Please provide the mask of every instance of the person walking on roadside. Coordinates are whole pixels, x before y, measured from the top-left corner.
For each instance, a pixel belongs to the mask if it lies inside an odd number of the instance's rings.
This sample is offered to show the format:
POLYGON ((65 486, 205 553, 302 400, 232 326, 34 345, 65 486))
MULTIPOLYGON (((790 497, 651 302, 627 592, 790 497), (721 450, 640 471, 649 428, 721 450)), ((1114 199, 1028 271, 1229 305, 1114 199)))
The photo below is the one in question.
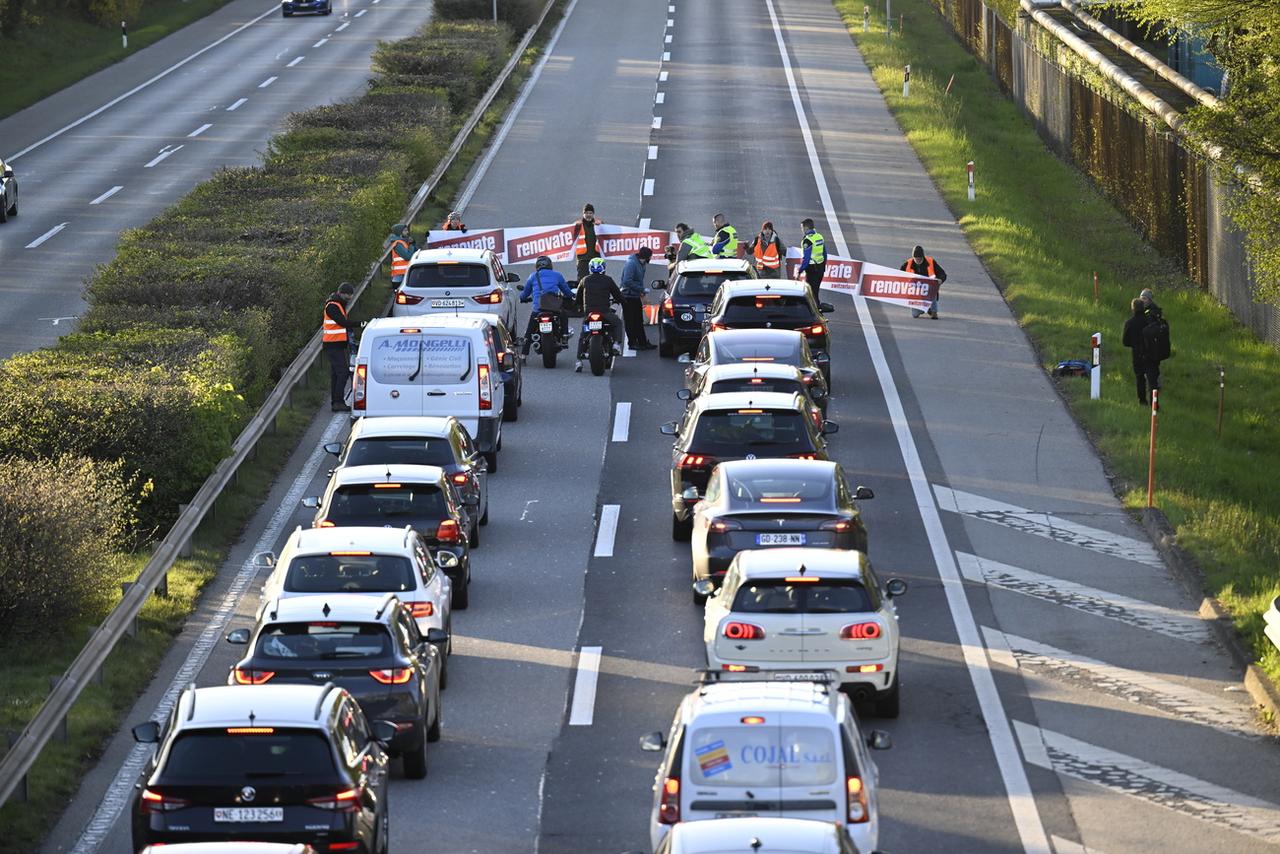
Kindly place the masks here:
POLYGON ((805 218, 801 223, 804 235, 801 246, 803 254, 797 273, 797 279, 802 278, 808 284, 816 300, 819 296, 820 287, 825 273, 826 260, 825 239, 816 229, 813 218, 805 218))
MULTIPOLYGON (((946 272, 934 258, 925 254, 922 246, 916 245, 913 250, 912 255, 901 265, 900 269, 917 275, 924 276, 937 280, 940 292, 941 284, 945 282, 947 277, 946 272)), ((927 312, 932 319, 938 319, 938 303, 940 298, 940 294, 931 303, 927 312)), ((925 311, 917 309, 912 309, 913 318, 919 318, 925 311)))
POLYGON ((455 210, 450 212, 445 220, 441 225, 440 230, 449 231, 459 231, 464 233, 468 230, 462 219, 460 212, 455 210))
POLYGON ((646 291, 646 274, 647 266, 652 256, 652 248, 642 246, 638 251, 628 257, 620 278, 619 286, 622 296, 623 320, 628 343, 631 348, 638 351, 655 349, 656 345, 649 343, 644 328, 643 301, 646 291))
POLYGON ((1154 321, 1148 314, 1148 304, 1140 297, 1132 300, 1131 306, 1132 313, 1123 326, 1122 342, 1124 346, 1131 349, 1132 364, 1135 377, 1138 402, 1143 405, 1150 405, 1149 392, 1160 388, 1159 359, 1148 352, 1146 337, 1143 333, 1147 326, 1154 321))
POLYGON ((594 207, 590 202, 583 205, 581 216, 573 225, 574 254, 577 267, 577 276, 579 280, 586 278, 589 274, 589 263, 591 259, 601 257, 595 228, 603 223, 596 218, 594 207))
POLYGON ((715 236, 711 248, 712 255, 718 257, 737 258, 739 243, 736 230, 733 226, 729 224, 723 214, 717 213, 713 217, 712 223, 715 236))
POLYGON ((411 235, 409 226, 400 222, 392 227, 391 232, 383 245, 390 250, 391 280, 393 288, 399 288, 403 282, 404 277, 408 270, 409 262, 417 248, 411 235))
POLYGON ((781 278, 786 256, 786 246, 775 232, 773 222, 767 220, 762 225, 760 231, 750 242, 745 249, 752 259, 759 278, 781 278))
POLYGON ((350 332, 357 325, 348 318, 348 307, 354 295, 354 287, 348 282, 344 282, 328 298, 324 306, 322 328, 322 347, 329 361, 331 382, 331 411, 350 411, 351 407, 345 401, 347 383, 350 377, 349 356, 350 332))

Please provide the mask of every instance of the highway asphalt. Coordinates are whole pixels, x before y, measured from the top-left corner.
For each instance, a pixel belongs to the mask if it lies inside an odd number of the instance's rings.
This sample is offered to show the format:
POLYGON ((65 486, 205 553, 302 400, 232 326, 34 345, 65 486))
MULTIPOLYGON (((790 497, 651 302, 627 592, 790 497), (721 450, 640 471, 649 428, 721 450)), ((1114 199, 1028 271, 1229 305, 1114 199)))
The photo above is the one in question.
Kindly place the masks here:
MULTIPOLYGON (((903 633, 903 713, 897 721, 863 720, 893 733, 895 748, 880 755, 882 848, 889 852, 1264 852, 1280 844, 1277 744, 1258 725, 1230 661, 1142 533, 1120 506, 1086 437, 1075 427, 1013 317, 894 124, 836 14, 826 0, 673 0, 668 4, 579 0, 502 143, 464 194, 473 226, 562 222, 591 200, 605 221, 669 227, 681 219, 704 228, 720 210, 746 235, 766 217, 794 244, 800 218, 813 215, 831 246, 870 261, 895 265, 919 241, 951 272, 937 321, 828 290, 834 339, 831 455, 878 496, 863 504, 874 564, 912 584, 899 606, 903 633)), ((472 608, 455 616, 457 643, 445 705, 444 741, 432 747, 429 779, 392 784, 393 851, 620 852, 644 849, 656 756, 638 751, 637 736, 666 727, 701 658, 701 614, 690 604, 688 547, 669 540, 668 441, 656 427, 679 414, 680 365, 645 351, 602 378, 527 365, 521 421, 506 427, 501 470, 491 480, 491 523, 476 554, 472 608), (594 691, 574 653, 593 646, 603 651, 594 691)), ((248 559, 309 519, 296 501, 320 490, 328 464, 316 447, 344 428, 343 417, 322 413, 129 722, 150 718, 176 683, 221 684, 236 654, 216 639, 229 627, 248 626, 257 598, 248 559)), ((129 836, 117 810, 133 784, 127 729, 112 744, 50 840, 49 850, 126 852, 129 836)))

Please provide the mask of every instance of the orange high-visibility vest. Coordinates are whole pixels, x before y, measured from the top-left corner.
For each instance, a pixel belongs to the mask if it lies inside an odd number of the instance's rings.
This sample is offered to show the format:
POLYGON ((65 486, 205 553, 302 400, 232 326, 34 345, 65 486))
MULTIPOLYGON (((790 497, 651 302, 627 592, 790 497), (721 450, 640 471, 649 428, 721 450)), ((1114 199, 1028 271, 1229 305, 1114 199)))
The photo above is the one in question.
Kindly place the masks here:
MULTIPOLYGON (((936 278, 936 275, 934 259, 930 256, 926 256, 925 260, 927 272, 927 276, 931 278, 936 278)), ((915 273, 914 256, 905 262, 907 272, 915 273)))
MULTIPOLYGON (((581 219, 574 224, 575 236, 574 253, 577 258, 587 254, 590 251, 587 245, 585 234, 586 230, 583 225, 581 219)), ((597 221, 596 225, 600 225, 597 221)))
POLYGON ((757 238, 754 254, 758 266, 768 269, 778 269, 780 266, 780 260, 777 248, 776 242, 771 241, 766 245, 764 241, 757 238))
POLYGON ((348 330, 329 316, 328 309, 329 305, 337 305, 344 319, 347 315, 346 307, 339 301, 331 300, 326 302, 323 315, 322 338, 322 343, 346 343, 348 339, 348 330))
POLYGON ((391 253, 391 275, 393 280, 404 276, 409 266, 409 260, 400 256, 396 251, 397 246, 403 245, 406 249, 409 248, 409 243, 402 239, 398 239, 390 245, 391 253))

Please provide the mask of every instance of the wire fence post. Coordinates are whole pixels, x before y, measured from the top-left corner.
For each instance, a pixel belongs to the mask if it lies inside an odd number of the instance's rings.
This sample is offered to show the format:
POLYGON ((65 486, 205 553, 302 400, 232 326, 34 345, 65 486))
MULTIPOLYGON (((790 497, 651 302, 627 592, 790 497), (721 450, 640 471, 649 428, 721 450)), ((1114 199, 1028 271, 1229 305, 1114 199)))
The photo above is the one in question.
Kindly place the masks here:
POLYGON ((1147 499, 1146 507, 1150 508, 1154 507, 1156 464, 1157 415, 1159 410, 1158 399, 1158 389, 1151 389, 1151 413, 1148 468, 1147 499))
POLYGON ((1100 298, 1098 273, 1094 270, 1093 275, 1093 295, 1095 306, 1099 303, 1100 298))
POLYGON ((1221 439, 1225 405, 1225 366, 1219 366, 1219 394, 1216 437, 1221 439))

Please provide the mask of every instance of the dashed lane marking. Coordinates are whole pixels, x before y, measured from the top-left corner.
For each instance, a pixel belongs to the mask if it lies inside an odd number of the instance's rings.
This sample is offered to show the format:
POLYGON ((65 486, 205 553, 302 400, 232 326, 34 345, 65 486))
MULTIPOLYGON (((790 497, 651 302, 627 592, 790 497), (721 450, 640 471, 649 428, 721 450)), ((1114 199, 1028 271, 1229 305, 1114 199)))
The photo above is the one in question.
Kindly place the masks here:
POLYGON ((259 84, 257 88, 261 89, 265 88, 269 86, 279 78, 276 76, 271 76, 259 84))
POLYGON ((614 504, 607 504, 602 506, 593 557, 612 557, 614 552, 614 546, 620 514, 620 505, 614 504))
POLYGON ((63 222, 53 227, 26 245, 25 248, 30 249, 35 249, 58 234, 68 226, 70 222, 63 222))
POLYGON ((143 168, 153 168, 157 165, 183 148, 185 145, 178 145, 173 147, 167 146, 161 150, 159 154, 151 160, 145 164, 143 168))
POLYGON ((351 22, 348 21, 343 23, 335 29, 334 33, 340 32, 344 30, 349 27, 351 22))
POLYGON ((647 160, 656 160, 658 155, 658 145, 649 145, 648 147, 648 151, 647 160))
POLYGON ((662 125, 662 116, 654 116, 651 125, 652 129, 661 129, 662 125))
POLYGON ((644 180, 643 195, 646 196, 653 196, 655 191, 655 179, 649 178, 644 180))
POLYGON ((247 102, 247 98, 242 97, 237 100, 232 104, 225 109, 228 111, 234 111, 247 102))
POLYGON ((330 40, 328 36, 319 40, 313 44, 313 48, 318 48, 324 45, 330 40))
POLYGON ((665 103, 665 92, 657 92, 655 98, 655 104, 661 105, 665 103))
POLYGON ((669 72, 665 70, 660 72, 658 78, 659 82, 667 82, 669 77, 669 72))
POLYGON ((666 34, 664 37, 664 43, 671 44, 673 40, 672 34, 666 34))
POLYGON ((651 218, 645 217, 641 218, 638 224, 640 228, 645 229, 651 228, 651 218))
POLYGON ((671 54, 668 50, 668 52, 663 52, 662 57, 663 62, 671 62, 671 54))
POLYGON ((295 67, 305 59, 305 55, 301 55, 296 57, 288 63, 285 67, 290 68, 295 67))
POLYGON ((631 414, 632 406, 631 402, 618 402, 616 406, 616 411, 612 433, 611 440, 615 442, 626 442, 629 438, 629 423, 631 414))
POLYGON ((569 722, 569 726, 589 726, 593 724, 594 708, 602 651, 600 646, 583 647, 579 652, 569 722))
POLYGON ((205 123, 191 132, 186 136, 189 138, 194 138, 199 136, 214 125, 211 123, 205 123))
POLYGON ((106 191, 94 199, 88 204, 92 205, 99 205, 123 189, 123 185, 116 185, 106 191))
POLYGON ((369 10, 365 9, 362 9, 353 16, 354 18, 358 18, 363 16, 369 10))

